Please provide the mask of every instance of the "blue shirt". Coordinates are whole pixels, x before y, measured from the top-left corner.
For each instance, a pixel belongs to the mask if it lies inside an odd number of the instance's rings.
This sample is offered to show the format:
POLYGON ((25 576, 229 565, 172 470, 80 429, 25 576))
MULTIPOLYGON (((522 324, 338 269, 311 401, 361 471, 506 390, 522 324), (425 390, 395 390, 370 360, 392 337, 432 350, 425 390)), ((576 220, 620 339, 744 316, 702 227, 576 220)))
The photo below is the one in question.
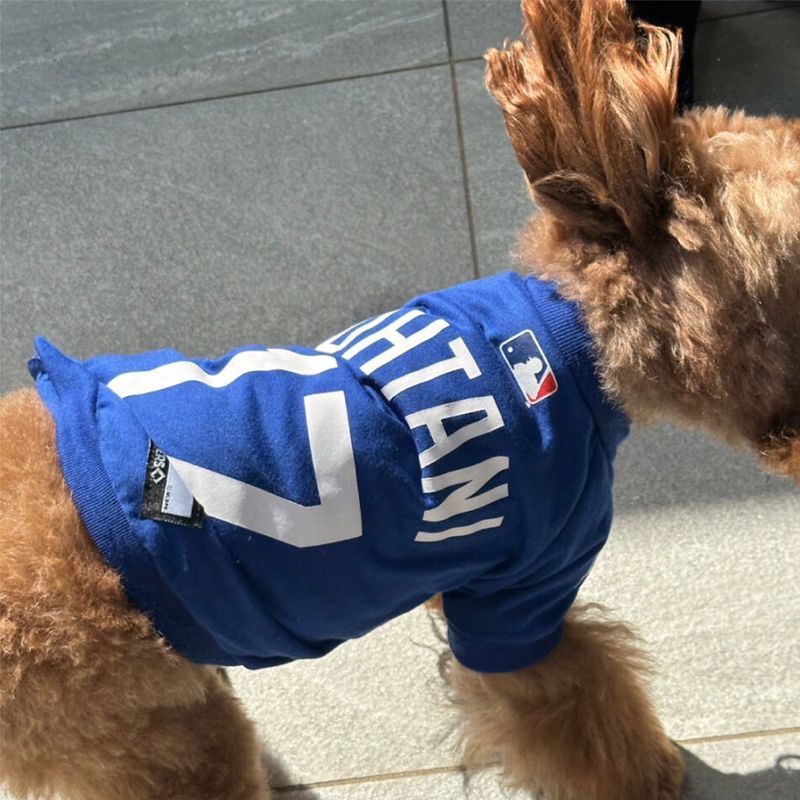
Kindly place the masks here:
POLYGON ((466 667, 488 672, 520 669, 544 657, 558 641, 563 619, 611 527, 613 457, 628 428, 624 415, 607 401, 598 385, 591 348, 576 307, 560 298, 553 286, 509 272, 418 297, 400 309, 356 325, 315 348, 242 347, 214 360, 191 359, 171 350, 73 360, 42 338, 29 368, 56 422, 58 448, 64 474, 87 530, 106 561, 120 572, 129 598, 177 650, 193 661, 256 668, 319 656, 442 592, 452 651, 466 667))

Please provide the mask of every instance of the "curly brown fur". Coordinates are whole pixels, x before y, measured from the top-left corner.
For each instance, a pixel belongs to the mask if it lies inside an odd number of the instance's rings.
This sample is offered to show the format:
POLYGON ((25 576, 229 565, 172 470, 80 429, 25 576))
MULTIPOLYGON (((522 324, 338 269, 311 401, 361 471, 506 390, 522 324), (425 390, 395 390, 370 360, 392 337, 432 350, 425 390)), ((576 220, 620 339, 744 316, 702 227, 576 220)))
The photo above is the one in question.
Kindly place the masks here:
POLYGON ((623 624, 606 620, 597 606, 576 607, 568 616, 560 643, 548 657, 528 669, 509 674, 479 674, 451 661, 449 680, 463 718, 463 741, 469 765, 482 766, 489 760, 499 759, 506 782, 513 787, 541 793, 551 800, 673 800, 678 796, 685 769, 676 747, 667 739, 650 706, 640 678, 650 669, 648 659, 637 646, 634 635, 623 624))
POLYGON ((255 733, 232 693, 212 668, 193 665, 170 650, 154 633, 147 619, 126 602, 118 575, 102 562, 84 529, 64 483, 56 455, 53 422, 36 394, 28 389, 0 399, 0 645, 0 777, 17 796, 62 796, 93 800, 265 800, 268 796, 255 733))
POLYGON ((694 111, 673 119, 678 43, 675 33, 630 22, 622 0, 584 2, 524 1, 525 40, 487 54, 487 85, 502 107, 512 144, 540 209, 521 238, 520 257, 528 268, 559 283, 564 295, 579 302, 597 346, 604 385, 637 421, 664 417, 704 427, 731 442, 748 444, 763 455, 768 466, 800 480, 796 418, 800 399, 800 123, 774 117, 756 119, 720 108, 694 111))

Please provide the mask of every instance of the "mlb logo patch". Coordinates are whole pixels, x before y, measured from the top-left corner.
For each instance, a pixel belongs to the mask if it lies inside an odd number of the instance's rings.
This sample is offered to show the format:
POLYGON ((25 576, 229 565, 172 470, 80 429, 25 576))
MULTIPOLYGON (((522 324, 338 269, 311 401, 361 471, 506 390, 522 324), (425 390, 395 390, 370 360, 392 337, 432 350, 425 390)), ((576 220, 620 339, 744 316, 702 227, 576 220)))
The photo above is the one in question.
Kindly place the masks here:
POLYGON ((554 394, 558 388, 556 378, 544 353, 532 331, 526 329, 504 341, 500 346, 501 352, 529 406, 537 403, 554 394))

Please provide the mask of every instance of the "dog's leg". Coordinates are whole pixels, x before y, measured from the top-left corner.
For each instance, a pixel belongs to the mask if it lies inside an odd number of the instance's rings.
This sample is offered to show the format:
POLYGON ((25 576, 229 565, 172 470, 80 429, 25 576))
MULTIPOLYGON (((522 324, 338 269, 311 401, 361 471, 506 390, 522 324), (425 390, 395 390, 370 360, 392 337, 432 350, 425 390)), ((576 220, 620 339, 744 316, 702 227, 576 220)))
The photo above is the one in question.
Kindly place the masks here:
POLYGON ((169 649, 153 632, 148 620, 126 602, 118 576, 100 559, 81 523, 62 478, 55 453, 52 422, 34 392, 19 392, 0 401, 0 779, 19 797, 56 794, 74 800, 267 800, 268 790, 253 726, 215 669, 192 664, 169 649))
POLYGON ((481 674, 468 670, 453 660, 449 680, 464 717, 463 737, 468 763, 478 765, 499 759, 508 784, 560 800, 678 800, 684 769, 677 749, 667 738, 655 716, 639 676, 648 669, 646 657, 638 650, 633 635, 623 624, 606 621, 590 608, 574 609, 566 622, 562 642, 542 662, 519 672, 504 674, 481 674))
MULTIPOLYGON (((89 687, 73 692, 67 672, 48 675, 48 694, 35 697, 23 689, 3 708, 0 783, 5 781, 15 796, 24 797, 53 793, 68 800, 267 800, 269 796, 257 741, 235 697, 211 670, 205 672, 172 670, 173 689, 160 705, 150 698, 138 709, 133 708, 135 689, 130 686, 116 686, 125 703, 116 704, 107 695, 114 690, 112 676, 94 692, 89 687), (177 694, 185 695, 179 703, 177 694)), ((162 682, 167 675, 157 675, 162 682)))

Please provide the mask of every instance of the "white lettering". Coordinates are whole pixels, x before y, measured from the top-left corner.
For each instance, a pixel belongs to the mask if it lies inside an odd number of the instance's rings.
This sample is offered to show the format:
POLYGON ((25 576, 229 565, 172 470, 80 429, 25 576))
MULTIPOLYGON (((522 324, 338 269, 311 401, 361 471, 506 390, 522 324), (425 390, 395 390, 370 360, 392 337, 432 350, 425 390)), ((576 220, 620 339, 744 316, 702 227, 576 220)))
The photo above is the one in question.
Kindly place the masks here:
POLYGON ((411 429, 423 426, 427 427, 434 444, 419 454, 420 467, 424 468, 455 450, 465 442, 503 427, 502 417, 493 396, 486 396, 455 401, 431 408, 412 413, 405 418, 406 422, 411 429), (463 426, 450 435, 445 432, 443 420, 481 411, 485 416, 463 426))
POLYGON ((456 527, 439 532, 418 532, 414 541, 423 542, 436 542, 455 537, 470 535, 479 531, 498 527, 502 524, 504 517, 500 517, 482 520, 471 525, 456 527))
POLYGON ((500 485, 480 494, 475 494, 499 473, 509 468, 509 458, 502 456, 496 456, 477 464, 432 477, 425 477, 421 480, 424 493, 434 493, 452 486, 458 486, 439 505, 424 512, 423 520, 429 522, 439 522, 460 514, 476 510, 496 501, 507 497, 509 493, 508 484, 500 485))
POLYGON ((481 375, 481 371, 461 337, 449 342, 453 357, 401 376, 389 382, 380 391, 388 402, 399 394, 409 389, 432 380, 443 375, 460 370, 464 371, 468 378, 473 379, 481 375))
POLYGON ((398 329, 412 320, 425 315, 421 309, 412 309, 381 329, 376 331, 357 342, 344 352, 342 357, 349 360, 370 346, 382 340, 388 341, 392 345, 360 366, 363 373, 369 375, 377 369, 387 364, 433 337, 442 330, 448 327, 449 323, 442 319, 436 319, 424 327, 408 336, 401 334, 398 329))
POLYGON ((321 352, 331 354, 336 353, 345 348, 357 338, 365 332, 377 326, 395 311, 389 311, 365 322, 357 323, 323 342, 316 349, 321 352), (340 341, 335 341, 343 336, 345 337, 340 341))
POLYGON ((207 515, 299 548, 323 545, 360 537, 362 533, 359 493, 347 410, 344 391, 307 395, 304 400, 312 464, 320 501, 317 505, 305 506, 255 486, 191 463, 170 456, 170 462, 188 489, 203 507, 207 515))

